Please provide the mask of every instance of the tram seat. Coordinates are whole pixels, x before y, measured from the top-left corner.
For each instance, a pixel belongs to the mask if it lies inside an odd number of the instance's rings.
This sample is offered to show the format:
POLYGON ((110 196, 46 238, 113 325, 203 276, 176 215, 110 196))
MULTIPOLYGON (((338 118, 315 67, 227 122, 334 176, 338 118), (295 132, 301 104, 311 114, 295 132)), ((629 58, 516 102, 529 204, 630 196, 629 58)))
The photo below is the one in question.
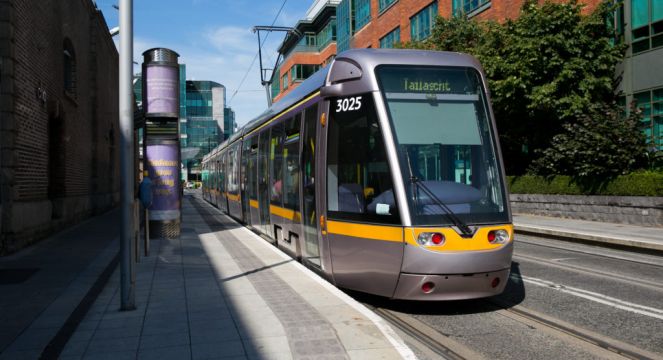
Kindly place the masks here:
POLYGON ((347 184, 340 184, 338 190, 338 201, 339 211, 357 213, 364 213, 365 209, 365 204, 363 194, 363 190, 360 184, 345 183, 347 184))

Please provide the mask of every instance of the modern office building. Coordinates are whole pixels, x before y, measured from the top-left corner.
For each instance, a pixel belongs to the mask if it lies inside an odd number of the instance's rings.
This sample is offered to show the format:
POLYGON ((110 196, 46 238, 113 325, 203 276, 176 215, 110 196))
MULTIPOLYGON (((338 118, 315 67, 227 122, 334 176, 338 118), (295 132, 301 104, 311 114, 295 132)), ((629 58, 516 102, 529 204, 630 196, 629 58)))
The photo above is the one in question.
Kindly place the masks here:
POLYGON ((615 17, 615 27, 621 37, 620 40, 629 45, 623 64, 617 70, 617 74, 622 80, 619 85, 619 89, 623 96, 625 106, 634 101, 642 111, 641 125, 652 147, 656 147, 659 151, 663 151, 663 0, 625 0, 621 5, 615 17))
MULTIPOLYGON (((287 36, 279 50, 284 59, 277 68, 272 85, 273 100, 277 101, 294 88, 303 80, 334 57, 336 53, 352 48, 391 48, 397 43, 424 40, 431 35, 436 16, 449 17, 464 14, 475 20, 503 20, 517 17, 525 0, 454 0, 450 1, 428 0, 315 0, 305 18, 297 23, 296 27, 304 36, 300 38, 287 36)), ((635 101, 643 111, 642 127, 650 143, 663 151, 663 70, 663 24, 663 0, 624 0, 615 17, 615 26, 621 36, 621 40, 630 45, 622 65, 616 69, 616 78, 622 79, 618 89, 625 105, 635 101)), ((599 4, 600 0, 579 0, 585 5, 584 12, 590 12, 599 4)))
POLYGON ((224 127, 225 87, 217 82, 211 81, 192 81, 186 81, 186 124, 185 128, 187 148, 195 150, 195 155, 184 164, 187 170, 188 177, 187 180, 194 179, 199 175, 201 170, 200 163, 204 155, 223 141, 224 133, 224 127))
POLYGON ((304 19, 300 20, 295 27, 303 36, 287 35, 279 49, 282 59, 275 71, 272 79, 271 90, 273 101, 278 101, 282 96, 298 86, 301 82, 329 62, 336 55, 336 7, 342 0, 316 0, 308 10, 304 19))

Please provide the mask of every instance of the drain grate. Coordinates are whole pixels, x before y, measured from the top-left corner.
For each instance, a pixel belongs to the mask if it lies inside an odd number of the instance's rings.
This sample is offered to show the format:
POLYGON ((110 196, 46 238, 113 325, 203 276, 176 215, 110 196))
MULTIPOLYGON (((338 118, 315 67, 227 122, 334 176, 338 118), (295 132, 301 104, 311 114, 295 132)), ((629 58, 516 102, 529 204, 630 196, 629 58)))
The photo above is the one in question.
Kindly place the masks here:
POLYGON ((13 269, 0 269, 0 285, 20 284, 26 281, 40 269, 34 268, 15 268, 13 269))

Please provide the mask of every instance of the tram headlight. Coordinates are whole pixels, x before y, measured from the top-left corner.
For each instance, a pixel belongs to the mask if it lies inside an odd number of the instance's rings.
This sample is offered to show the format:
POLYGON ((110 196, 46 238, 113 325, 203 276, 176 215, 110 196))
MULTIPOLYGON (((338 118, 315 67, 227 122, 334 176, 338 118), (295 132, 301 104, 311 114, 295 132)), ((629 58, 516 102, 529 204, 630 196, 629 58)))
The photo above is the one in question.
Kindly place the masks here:
POLYGON ((505 230, 502 229, 498 230, 493 230, 488 233, 488 241, 492 244, 504 244, 508 242, 509 240, 509 233, 505 230))
POLYGON ((445 243, 445 239, 444 235, 440 233, 435 233, 425 232, 418 235, 417 241, 420 245, 427 246, 440 246, 445 243))

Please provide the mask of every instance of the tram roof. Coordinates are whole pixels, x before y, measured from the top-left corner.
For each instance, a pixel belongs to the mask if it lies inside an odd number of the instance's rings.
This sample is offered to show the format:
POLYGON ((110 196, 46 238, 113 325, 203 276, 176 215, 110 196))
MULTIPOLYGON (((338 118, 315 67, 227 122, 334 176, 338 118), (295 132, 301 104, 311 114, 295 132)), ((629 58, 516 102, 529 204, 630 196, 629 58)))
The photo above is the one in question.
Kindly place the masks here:
MULTIPOLYGON (((423 50, 397 49, 351 49, 338 54, 334 61, 344 60, 358 64, 364 73, 373 79, 372 69, 379 65, 402 65, 400 64, 427 66, 457 66, 472 67, 483 73, 480 63, 471 55, 454 52, 446 52, 423 50)), ((305 80, 296 88, 286 95, 279 101, 275 103, 257 117, 250 121, 228 139, 221 144, 206 156, 213 154, 246 135, 273 117, 286 110, 325 85, 330 66, 328 65, 305 80)))

